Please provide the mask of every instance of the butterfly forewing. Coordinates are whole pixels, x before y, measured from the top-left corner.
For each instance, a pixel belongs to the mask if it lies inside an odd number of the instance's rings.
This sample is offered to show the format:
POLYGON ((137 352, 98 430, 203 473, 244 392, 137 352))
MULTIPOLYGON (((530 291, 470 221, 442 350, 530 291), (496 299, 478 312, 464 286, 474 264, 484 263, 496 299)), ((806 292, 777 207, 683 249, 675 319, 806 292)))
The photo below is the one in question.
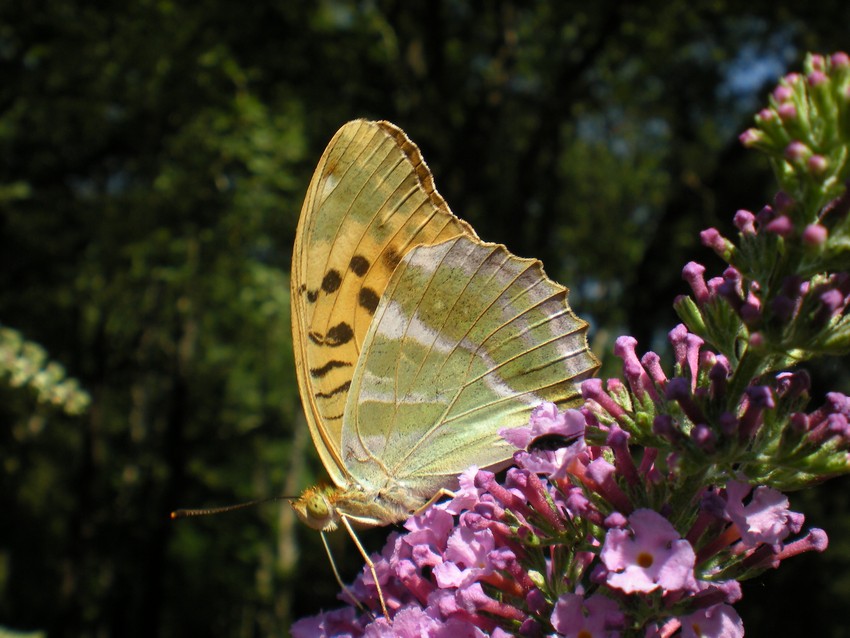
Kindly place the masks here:
POLYGON ((347 480, 346 462, 340 455, 341 428, 351 381, 371 320, 394 269, 406 253, 417 245, 437 243, 458 235, 475 236, 471 228, 453 215, 434 187, 432 177, 416 146, 398 128, 389 123, 358 120, 344 125, 335 135, 320 160, 309 187, 296 234, 292 272, 293 337, 300 390, 312 437, 324 464, 335 483, 342 486, 347 480))
POLYGON ((437 245, 417 247, 406 255, 389 282, 363 345, 364 353, 356 368, 346 409, 342 437, 343 455, 350 473, 359 484, 374 489, 397 485, 425 501, 442 487, 452 487, 457 475, 470 465, 495 466, 510 458, 513 450, 498 436, 498 429, 526 424, 531 407, 548 400, 564 406, 579 401, 577 382, 593 373, 599 364, 586 345, 586 324, 575 316, 566 304, 566 289, 545 277, 540 262, 512 256, 503 246, 483 243, 473 238, 459 237, 437 245))

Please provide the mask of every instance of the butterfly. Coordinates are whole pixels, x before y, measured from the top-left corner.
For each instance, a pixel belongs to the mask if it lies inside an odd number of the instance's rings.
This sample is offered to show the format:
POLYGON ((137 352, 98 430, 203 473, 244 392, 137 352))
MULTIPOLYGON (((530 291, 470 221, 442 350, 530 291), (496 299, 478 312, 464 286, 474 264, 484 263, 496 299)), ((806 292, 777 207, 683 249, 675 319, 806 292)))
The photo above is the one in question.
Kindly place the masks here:
POLYGON ((309 488, 292 505, 301 520, 323 532, 345 526, 372 567, 351 526, 380 526, 402 521, 457 485, 457 475, 471 466, 504 468, 515 450, 498 435, 498 429, 526 425, 531 409, 545 400, 567 407, 580 401, 577 382, 593 374, 599 363, 587 346, 586 325, 566 304, 567 289, 545 277, 540 261, 515 257, 503 246, 481 241, 469 224, 456 217, 436 190, 432 176, 419 151, 402 130, 388 122, 358 120, 347 123, 336 133, 319 161, 306 195, 296 234, 291 273, 292 326, 298 382, 311 437, 334 485, 309 488))

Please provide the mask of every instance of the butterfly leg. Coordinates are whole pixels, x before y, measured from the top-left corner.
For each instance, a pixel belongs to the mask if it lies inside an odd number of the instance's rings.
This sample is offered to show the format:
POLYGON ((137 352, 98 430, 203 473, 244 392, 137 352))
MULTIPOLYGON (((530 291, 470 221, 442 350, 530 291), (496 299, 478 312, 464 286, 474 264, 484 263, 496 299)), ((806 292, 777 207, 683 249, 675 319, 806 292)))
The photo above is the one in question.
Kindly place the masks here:
MULTIPOLYGON (((361 544, 353 528, 348 520, 347 516, 343 514, 339 517, 363 557, 371 572, 379 598, 380 604, 384 615, 388 620, 390 618, 374 564, 361 544)), ((341 583, 337 573, 337 580, 341 583)), ((334 566, 334 571, 336 574, 336 569, 334 566)), ((343 584, 343 588, 347 591, 343 584)))
POLYGON ((418 515, 425 511, 429 507, 444 498, 455 498, 455 493, 445 488, 439 488, 441 489, 426 502, 412 513, 412 515, 418 515))

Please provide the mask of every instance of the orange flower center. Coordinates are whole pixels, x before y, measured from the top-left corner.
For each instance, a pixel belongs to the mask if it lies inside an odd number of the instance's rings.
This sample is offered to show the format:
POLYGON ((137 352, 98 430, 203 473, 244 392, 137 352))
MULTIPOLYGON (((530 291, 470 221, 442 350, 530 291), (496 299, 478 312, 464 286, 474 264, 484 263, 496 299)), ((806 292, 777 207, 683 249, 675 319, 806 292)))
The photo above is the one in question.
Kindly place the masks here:
POLYGON ((638 554, 637 561, 638 565, 643 568, 647 568, 651 567, 654 561, 653 555, 647 552, 642 552, 638 554))

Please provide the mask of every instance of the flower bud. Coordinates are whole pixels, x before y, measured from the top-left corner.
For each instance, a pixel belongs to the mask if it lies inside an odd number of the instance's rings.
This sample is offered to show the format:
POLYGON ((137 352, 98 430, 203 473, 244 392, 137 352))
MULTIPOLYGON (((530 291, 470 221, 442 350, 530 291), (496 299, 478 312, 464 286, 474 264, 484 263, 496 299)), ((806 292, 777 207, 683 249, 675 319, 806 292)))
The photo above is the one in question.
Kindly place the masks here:
POLYGON ((747 148, 751 148, 760 142, 764 141, 766 136, 761 130, 754 128, 750 128, 739 135, 739 140, 742 145, 747 148))
POLYGON ((708 301, 710 297, 708 289, 705 283, 704 277, 705 267, 698 263, 691 261, 683 269, 682 274, 682 278, 690 285, 693 292, 695 301, 701 306, 708 301))
POLYGON ((778 235, 784 238, 788 238, 792 236, 794 231, 793 221, 786 215, 780 215, 766 224, 765 229, 766 232, 778 235))
POLYGON ((798 115, 796 106, 791 102, 787 102, 779 105, 777 108, 777 114, 784 124, 785 123, 797 119, 798 115))
POLYGON ((823 155, 815 154, 808 159, 807 164, 808 169, 816 176, 820 176, 825 173, 829 165, 827 160, 823 155))
POLYGON ((822 245, 828 239, 828 231, 826 227, 817 223, 809 224, 804 230, 801 237, 804 244, 810 247, 816 247, 822 245))
POLYGON ((779 84, 773 91, 772 96, 778 103, 782 103, 790 100, 793 96, 793 90, 788 86, 784 84, 779 84))
POLYGON ((810 87, 814 87, 821 86, 827 82, 827 77, 823 72, 819 71, 814 71, 807 75, 807 81, 810 87))
POLYGON ((774 197, 774 209, 780 213, 786 212, 794 206, 795 202, 793 198, 789 194, 784 191, 778 191, 774 197))
POLYGON ((808 159, 812 152, 803 142, 797 141, 793 141, 787 145, 784 152, 785 158, 791 161, 802 161, 808 159))
POLYGON ((741 209, 736 212, 734 218, 734 223, 743 236, 752 236, 756 234, 755 221, 755 215, 749 211, 741 209))
POLYGON ((831 66, 835 69, 845 68, 850 67, 850 58, 846 53, 842 52, 835 52, 830 58, 830 62, 831 66))
POLYGON ((700 236, 703 245, 713 250, 719 256, 726 261, 730 261, 734 251, 734 244, 720 234, 718 230, 714 228, 710 228, 705 230, 701 231, 700 236))

